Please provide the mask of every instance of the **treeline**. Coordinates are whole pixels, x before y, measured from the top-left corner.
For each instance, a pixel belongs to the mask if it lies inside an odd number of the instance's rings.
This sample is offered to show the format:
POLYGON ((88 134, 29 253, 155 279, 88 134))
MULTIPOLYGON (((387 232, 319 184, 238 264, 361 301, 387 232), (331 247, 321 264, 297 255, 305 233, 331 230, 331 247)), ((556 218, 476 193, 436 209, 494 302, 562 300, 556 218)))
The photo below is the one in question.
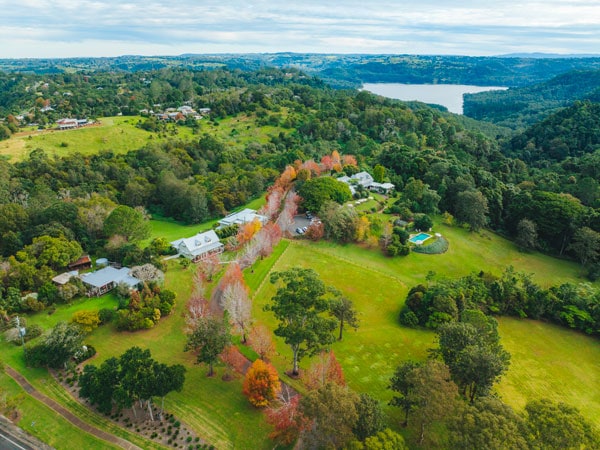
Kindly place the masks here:
POLYGON ((45 74, 72 72, 94 73, 99 72, 136 72, 170 68, 194 70, 202 70, 227 67, 232 70, 254 71, 266 67, 289 68, 298 66, 311 75, 315 75, 336 87, 358 87, 365 82, 434 83, 522 86, 538 83, 569 71, 600 68, 600 58, 551 57, 541 58, 522 56, 492 57, 477 57, 446 55, 358 55, 294 53, 272 53, 274 54, 186 55, 157 57, 133 56, 123 56, 111 58, 16 59, 0 59, 0 70, 10 72, 21 72, 45 74))
POLYGON ((517 87, 504 91, 490 91, 473 94, 464 94, 464 115, 479 120, 491 122, 501 126, 517 129, 522 129, 539 122, 553 113, 572 104, 576 100, 588 100, 596 102, 600 101, 600 71, 575 71, 559 75, 548 81, 523 87, 517 87))
POLYGON ((444 324, 460 321, 466 311, 477 310, 489 315, 506 315, 546 320, 592 335, 600 335, 600 294, 588 284, 565 283, 545 289, 533 282, 530 275, 520 273, 509 267, 499 277, 483 272, 456 279, 443 278, 427 285, 419 285, 412 287, 407 296, 405 304, 400 314, 400 323, 410 326, 420 326, 436 329, 444 324))

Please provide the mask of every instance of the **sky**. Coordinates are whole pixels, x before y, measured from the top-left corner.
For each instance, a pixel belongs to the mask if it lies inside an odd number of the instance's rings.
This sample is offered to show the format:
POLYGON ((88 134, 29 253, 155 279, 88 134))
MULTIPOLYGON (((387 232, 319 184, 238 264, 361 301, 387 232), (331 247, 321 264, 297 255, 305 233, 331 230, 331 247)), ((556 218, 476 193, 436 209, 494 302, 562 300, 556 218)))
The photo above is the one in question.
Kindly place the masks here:
POLYGON ((483 56, 516 53, 600 54, 600 0, 493 1, 485 0, 450 1, 446 0, 393 1, 389 0, 349 0, 345 1, 315 0, 185 0, 173 1, 143 0, 0 0, 0 58, 28 58, 137 55, 177 55, 187 53, 273 53, 277 52, 426 54, 483 56))

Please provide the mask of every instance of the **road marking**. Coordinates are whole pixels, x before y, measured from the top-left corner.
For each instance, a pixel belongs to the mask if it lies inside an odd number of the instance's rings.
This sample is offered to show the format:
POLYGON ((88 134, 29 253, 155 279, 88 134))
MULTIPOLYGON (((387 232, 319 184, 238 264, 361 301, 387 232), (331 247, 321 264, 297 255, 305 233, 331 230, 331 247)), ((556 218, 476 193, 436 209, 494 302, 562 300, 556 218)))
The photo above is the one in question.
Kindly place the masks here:
POLYGON ((0 434, 0 437, 4 438, 6 440, 18 448, 22 450, 27 450, 27 448, 23 447, 9 438, 3 434, 0 434))

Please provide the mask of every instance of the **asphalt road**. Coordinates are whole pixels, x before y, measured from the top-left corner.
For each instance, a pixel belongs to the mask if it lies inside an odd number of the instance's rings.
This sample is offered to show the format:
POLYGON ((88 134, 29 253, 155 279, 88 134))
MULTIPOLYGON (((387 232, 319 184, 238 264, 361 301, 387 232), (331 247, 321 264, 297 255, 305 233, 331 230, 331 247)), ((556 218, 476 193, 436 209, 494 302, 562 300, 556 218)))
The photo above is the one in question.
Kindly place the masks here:
POLYGON ((35 448, 23 441, 21 439, 2 427, 0 427, 0 450, 35 450, 35 448))

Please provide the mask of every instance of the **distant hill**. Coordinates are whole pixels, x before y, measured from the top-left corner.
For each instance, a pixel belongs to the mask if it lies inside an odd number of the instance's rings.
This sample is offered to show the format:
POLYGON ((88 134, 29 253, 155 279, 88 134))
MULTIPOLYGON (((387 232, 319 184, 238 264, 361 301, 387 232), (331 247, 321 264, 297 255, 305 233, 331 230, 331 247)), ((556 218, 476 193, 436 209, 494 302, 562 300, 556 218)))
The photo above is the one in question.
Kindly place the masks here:
POLYGON ((567 56, 549 56, 542 57, 538 54, 521 56, 481 57, 434 55, 405 55, 321 54, 283 52, 279 53, 231 54, 187 54, 176 56, 137 56, 133 55, 105 58, 29 59, 0 59, 0 71, 46 74, 51 73, 94 72, 102 71, 131 72, 154 70, 165 68, 209 69, 222 68, 249 71, 270 66, 278 68, 296 68, 322 79, 332 86, 339 88, 356 88, 367 82, 386 82, 428 84, 471 84, 475 85, 517 87, 539 83, 573 70, 600 70, 600 57, 567 56))
POLYGON ((593 71, 575 71, 560 75, 548 81, 530 86, 518 88, 513 88, 503 91, 490 91, 474 94, 465 94, 464 99, 464 114, 474 119, 488 121, 503 126, 515 129, 522 129, 539 121, 562 108, 570 105, 577 100, 583 100, 600 101, 600 70, 593 71))
POLYGON ((589 101, 577 101, 574 105, 551 115, 541 122, 536 124, 511 139, 505 150, 512 157, 516 157, 534 165, 538 165, 542 162, 559 162, 568 157, 580 157, 600 149, 600 103, 593 103, 589 101))
POLYGON ((535 52, 531 53, 514 53, 508 54, 498 55, 498 57, 509 58, 540 58, 538 59, 547 58, 555 59, 560 58, 596 58, 600 57, 600 54, 568 54, 548 53, 535 52))

